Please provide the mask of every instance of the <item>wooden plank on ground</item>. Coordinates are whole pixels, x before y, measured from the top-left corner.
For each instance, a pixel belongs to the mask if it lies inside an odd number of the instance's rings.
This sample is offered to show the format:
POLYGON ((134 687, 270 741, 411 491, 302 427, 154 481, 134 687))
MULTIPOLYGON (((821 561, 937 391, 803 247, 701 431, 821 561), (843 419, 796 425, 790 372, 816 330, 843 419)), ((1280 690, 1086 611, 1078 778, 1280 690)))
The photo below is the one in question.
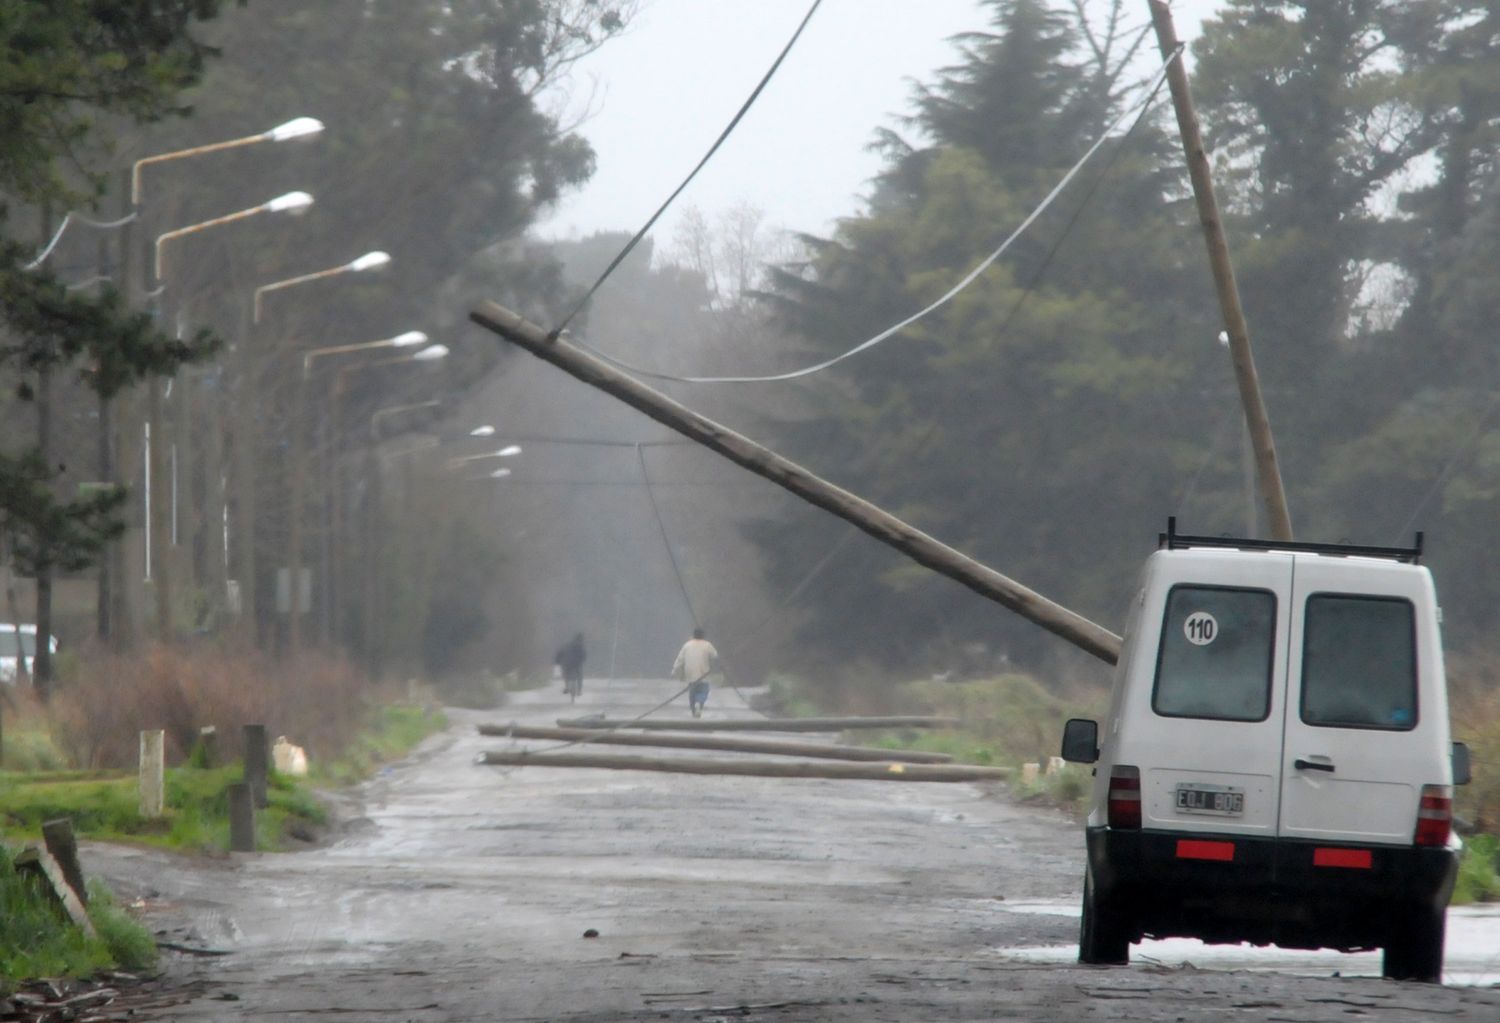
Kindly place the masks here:
POLYGON ((508 751, 493 751, 480 754, 479 763, 488 765, 635 770, 686 774, 915 782, 960 782, 1005 781, 1010 773, 1009 769, 963 765, 881 764, 697 758, 664 758, 588 752, 529 753, 508 751))
POLYGON ((602 717, 589 717, 557 720, 557 725, 564 728, 609 729, 625 728, 651 730, 704 731, 835 732, 860 729, 941 728, 957 727, 960 722, 956 718, 928 716, 887 716, 883 717, 824 717, 781 719, 609 719, 602 717))
POLYGON ((578 728, 559 728, 513 724, 479 724, 478 733, 488 736, 585 742, 591 745, 601 744, 726 751, 853 761, 874 761, 931 764, 950 763, 953 758, 949 754, 921 751, 887 750, 867 747, 735 738, 709 735, 646 735, 578 728))

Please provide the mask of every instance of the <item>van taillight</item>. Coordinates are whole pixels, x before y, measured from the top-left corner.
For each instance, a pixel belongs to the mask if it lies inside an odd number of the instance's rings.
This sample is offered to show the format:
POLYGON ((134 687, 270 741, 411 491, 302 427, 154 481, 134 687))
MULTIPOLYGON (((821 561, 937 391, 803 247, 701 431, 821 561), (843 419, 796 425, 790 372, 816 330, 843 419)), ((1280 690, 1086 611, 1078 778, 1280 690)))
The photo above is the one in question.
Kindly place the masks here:
POLYGON ((1108 795, 1108 826, 1115 828, 1135 829, 1141 827, 1141 799, 1139 770, 1136 766, 1116 765, 1111 772, 1108 795))
POLYGON ((1445 846, 1448 841, 1451 827, 1452 811, 1451 787, 1442 785, 1426 785, 1422 789, 1415 831, 1415 845, 1420 846, 1445 846))

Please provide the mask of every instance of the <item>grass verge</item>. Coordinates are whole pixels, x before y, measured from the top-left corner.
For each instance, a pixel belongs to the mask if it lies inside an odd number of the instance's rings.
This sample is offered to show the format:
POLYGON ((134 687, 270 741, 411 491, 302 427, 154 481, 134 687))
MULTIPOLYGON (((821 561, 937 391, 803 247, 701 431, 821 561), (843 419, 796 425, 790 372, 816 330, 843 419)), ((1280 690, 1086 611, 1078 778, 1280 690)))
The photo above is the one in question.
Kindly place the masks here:
POLYGON ((105 886, 96 883, 90 886, 89 915, 98 936, 91 938, 70 922, 31 875, 18 873, 13 866, 13 852, 0 844, 0 994, 10 994, 19 979, 34 977, 88 976, 112 968, 136 971, 149 968, 156 960, 156 948, 148 931, 117 906, 105 886))

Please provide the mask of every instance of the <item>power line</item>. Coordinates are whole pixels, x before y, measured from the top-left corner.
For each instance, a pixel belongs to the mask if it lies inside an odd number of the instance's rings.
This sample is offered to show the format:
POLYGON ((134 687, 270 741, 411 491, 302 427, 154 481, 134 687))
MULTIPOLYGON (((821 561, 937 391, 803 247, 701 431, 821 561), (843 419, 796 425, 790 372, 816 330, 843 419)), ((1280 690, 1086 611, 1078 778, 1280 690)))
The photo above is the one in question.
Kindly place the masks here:
POLYGON ((1110 133, 1119 127, 1133 112, 1143 116, 1153 102, 1172 61, 1180 58, 1180 46, 1163 63, 1144 101, 1134 110, 1125 110, 1102 132, 1100 136, 1031 212, 998 246, 944 294, 924 308, 836 356, 804 368, 779 374, 732 376, 679 376, 646 369, 613 357, 574 338, 574 344, 620 369, 640 376, 666 381, 701 384, 782 382, 800 378, 823 371, 887 340, 946 304, 963 291, 995 263, 1035 222, 1051 205, 1110 137, 1110 133))
POLYGON ((75 219, 89 226, 101 229, 113 229, 134 221, 138 215, 133 212, 115 221, 103 222, 95 220, 74 212, 68 212, 51 239, 43 250, 30 262, 24 265, 23 269, 30 270, 37 268, 47 259, 59 243, 70 223, 75 219))
MULTIPOLYGON (((1114 168, 1124 150, 1124 143, 1130 139, 1144 122, 1161 83, 1159 76, 1145 102, 1140 106, 1136 117, 1098 175, 1092 182, 1060 233, 1048 249, 1029 280, 996 329, 996 335, 1004 334, 1038 286, 1058 253, 1105 180, 1114 168)), ((781 614, 837 557, 860 532, 850 525, 836 543, 816 562, 783 600, 757 625, 746 635, 757 636, 781 614)), ((942 420, 933 418, 912 447, 918 451, 931 437, 942 420)))
POLYGON ((662 215, 713 156, 752 106, 792 48, 823 0, 813 0, 806 14, 778 56, 731 120, 694 168, 615 257, 584 295, 551 332, 554 337, 560 334, 587 303, 612 273, 646 235, 662 215))

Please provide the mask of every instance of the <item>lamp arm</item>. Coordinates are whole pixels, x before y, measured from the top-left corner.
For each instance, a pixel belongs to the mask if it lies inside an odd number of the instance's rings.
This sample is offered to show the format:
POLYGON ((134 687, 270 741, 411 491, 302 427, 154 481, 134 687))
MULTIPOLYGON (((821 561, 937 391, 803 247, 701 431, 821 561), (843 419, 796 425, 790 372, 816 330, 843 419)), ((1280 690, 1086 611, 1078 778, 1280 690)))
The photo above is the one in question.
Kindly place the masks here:
POLYGON ((144 166, 182 158, 191 157, 266 141, 265 132, 254 135, 146 157, 136 161, 132 169, 132 205, 139 206, 141 201, 141 171, 144 166))

